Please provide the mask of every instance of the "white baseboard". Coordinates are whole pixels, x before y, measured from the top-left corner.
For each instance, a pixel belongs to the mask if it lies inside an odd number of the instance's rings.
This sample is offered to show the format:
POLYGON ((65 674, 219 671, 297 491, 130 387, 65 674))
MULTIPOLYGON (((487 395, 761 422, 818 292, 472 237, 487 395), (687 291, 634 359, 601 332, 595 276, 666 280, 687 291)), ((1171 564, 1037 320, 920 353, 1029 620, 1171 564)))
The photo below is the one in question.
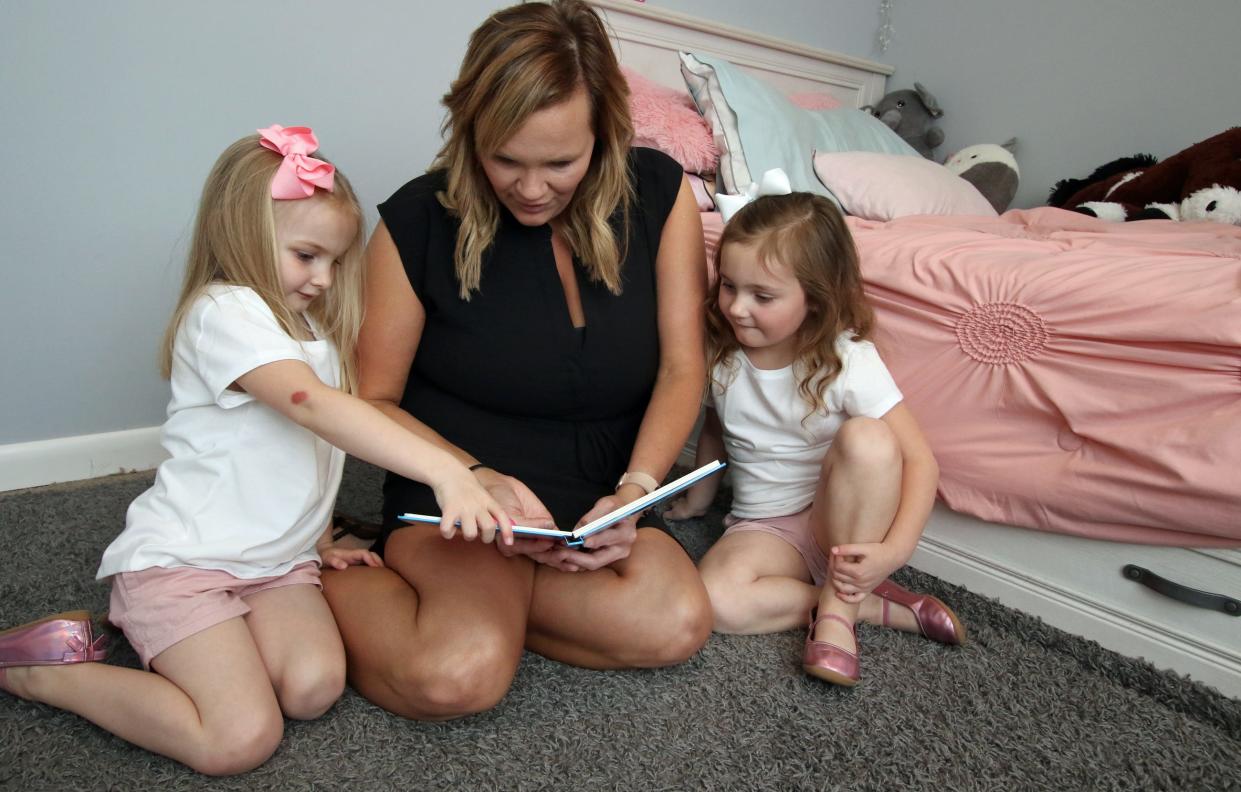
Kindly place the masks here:
POLYGON ((23 443, 0 445, 0 492, 104 476, 118 473, 154 469, 167 456, 160 444, 160 426, 23 443))
POLYGON ((938 503, 911 563, 913 567, 1037 617, 1058 628, 1089 639, 1123 655, 1142 658, 1159 668, 1176 671, 1236 699, 1241 697, 1241 618, 1190 606, 1166 598, 1123 578, 1119 571, 1125 563, 1135 563, 1184 584, 1233 596, 1241 595, 1241 552, 1132 545, 1090 540, 993 524, 955 513, 938 503))

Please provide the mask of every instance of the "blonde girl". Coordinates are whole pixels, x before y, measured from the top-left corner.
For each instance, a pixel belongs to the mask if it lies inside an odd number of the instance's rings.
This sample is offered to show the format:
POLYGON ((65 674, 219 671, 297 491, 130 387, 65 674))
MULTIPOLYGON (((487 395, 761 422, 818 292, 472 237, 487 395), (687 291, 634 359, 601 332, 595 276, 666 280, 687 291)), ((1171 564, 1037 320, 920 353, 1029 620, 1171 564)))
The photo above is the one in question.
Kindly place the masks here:
POLYGON ((361 320, 363 216, 349 181, 326 160, 311 156, 319 146, 310 128, 273 126, 233 143, 217 160, 204 187, 183 288, 165 338, 161 362, 173 393, 161 439, 171 458, 159 466, 154 485, 129 506, 125 530, 105 551, 97 577, 113 579, 109 620, 124 631, 148 671, 105 665, 106 645, 84 612, 62 614, 0 633, 0 688, 77 713, 121 737, 208 774, 232 774, 254 768, 272 755, 282 737, 283 716, 306 720, 323 714, 344 691, 344 649, 319 583, 319 567, 382 566, 371 551, 332 546, 330 518, 346 452, 431 485, 443 514, 441 533, 490 542, 498 530, 511 543, 511 521, 460 461, 403 429, 355 395, 354 352, 361 320))
MULTIPOLYGON (((910 559, 931 508, 937 484, 937 466, 918 426, 869 338, 874 316, 864 296, 857 254, 844 219, 828 200, 807 193, 762 197, 741 209, 725 227, 717 257, 719 276, 708 301, 707 329, 710 375, 707 416, 696 448, 699 463, 726 456, 731 464, 733 499, 725 533, 699 565, 712 603, 718 632, 763 633, 794 628, 810 613, 803 663, 805 672, 837 684, 854 685, 860 678, 854 625, 859 618, 914 631, 946 643, 960 643, 965 633, 954 614, 936 598, 913 594, 885 579, 910 559)), ((664 515, 675 519, 703 514, 719 486, 714 477, 695 486, 664 515)))

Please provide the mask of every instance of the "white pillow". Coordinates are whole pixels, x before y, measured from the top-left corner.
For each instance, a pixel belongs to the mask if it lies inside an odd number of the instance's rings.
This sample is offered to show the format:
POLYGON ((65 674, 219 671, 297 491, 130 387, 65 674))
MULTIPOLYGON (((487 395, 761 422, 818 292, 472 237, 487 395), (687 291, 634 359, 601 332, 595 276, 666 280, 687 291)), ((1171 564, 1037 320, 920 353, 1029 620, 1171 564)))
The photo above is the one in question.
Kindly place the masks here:
POLYGON ((737 195, 768 170, 779 168, 787 174, 793 190, 827 194, 814 173, 811 158, 814 151, 870 151, 921 157, 916 150, 870 113, 850 108, 809 110, 798 107, 776 88, 754 77, 724 59, 681 52, 682 73, 694 102, 711 127, 714 141, 720 153, 719 178, 723 192, 737 195))
POLYGON ((700 113, 707 121, 712 131, 713 140, 720 155, 717 167, 717 176, 724 191, 728 193, 736 193, 753 182, 743 156, 736 114, 725 99, 715 69, 699 60, 690 53, 680 52, 682 74, 688 89, 700 113))
POLYGON ((978 215, 994 217, 997 213, 990 203, 974 186, 943 166, 925 158, 867 152, 816 152, 813 158, 814 170, 820 181, 836 198, 847 213, 868 219, 884 221, 910 215, 978 215))

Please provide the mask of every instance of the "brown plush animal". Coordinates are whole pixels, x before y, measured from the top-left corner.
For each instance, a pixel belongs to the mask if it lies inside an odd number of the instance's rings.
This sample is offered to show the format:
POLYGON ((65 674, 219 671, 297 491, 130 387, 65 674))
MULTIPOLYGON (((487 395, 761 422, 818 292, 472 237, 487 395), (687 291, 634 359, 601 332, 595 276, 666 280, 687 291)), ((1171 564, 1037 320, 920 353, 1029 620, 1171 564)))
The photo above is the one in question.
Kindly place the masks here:
POLYGON ((1157 164, 1152 156, 1142 155, 1110 163, 1082 181, 1065 180, 1057 184, 1047 203, 1105 219, 1126 220, 1157 219, 1204 220, 1241 225, 1241 127, 1236 127, 1196 144, 1157 164))

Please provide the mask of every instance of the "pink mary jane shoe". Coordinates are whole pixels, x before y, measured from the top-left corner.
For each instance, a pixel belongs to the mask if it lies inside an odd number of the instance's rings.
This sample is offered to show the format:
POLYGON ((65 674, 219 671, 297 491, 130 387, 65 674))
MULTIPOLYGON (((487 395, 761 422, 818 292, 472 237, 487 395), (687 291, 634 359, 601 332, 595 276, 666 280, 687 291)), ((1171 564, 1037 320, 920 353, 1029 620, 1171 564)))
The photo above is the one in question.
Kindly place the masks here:
POLYGON ((944 644, 957 645, 964 643, 966 636, 966 629, 955 614, 945 603, 933 596, 916 594, 896 584, 890 580, 886 580, 871 592, 882 599, 882 612, 881 621, 884 626, 889 626, 889 601, 910 608, 916 619, 920 632, 924 637, 944 644))
POLYGON ((817 625, 824 620, 834 620, 852 630, 856 642, 856 627, 841 616, 829 613, 817 618, 817 607, 810 612, 810 624, 803 652, 803 670, 810 675, 834 684, 849 687, 857 684, 860 680, 859 660, 856 652, 850 652, 839 646, 827 642, 813 640, 817 625))
POLYGON ((68 664, 104 660, 109 651, 109 638, 107 633, 96 635, 89 611, 74 611, 55 615, 0 632, 0 669, 17 666, 68 664))

